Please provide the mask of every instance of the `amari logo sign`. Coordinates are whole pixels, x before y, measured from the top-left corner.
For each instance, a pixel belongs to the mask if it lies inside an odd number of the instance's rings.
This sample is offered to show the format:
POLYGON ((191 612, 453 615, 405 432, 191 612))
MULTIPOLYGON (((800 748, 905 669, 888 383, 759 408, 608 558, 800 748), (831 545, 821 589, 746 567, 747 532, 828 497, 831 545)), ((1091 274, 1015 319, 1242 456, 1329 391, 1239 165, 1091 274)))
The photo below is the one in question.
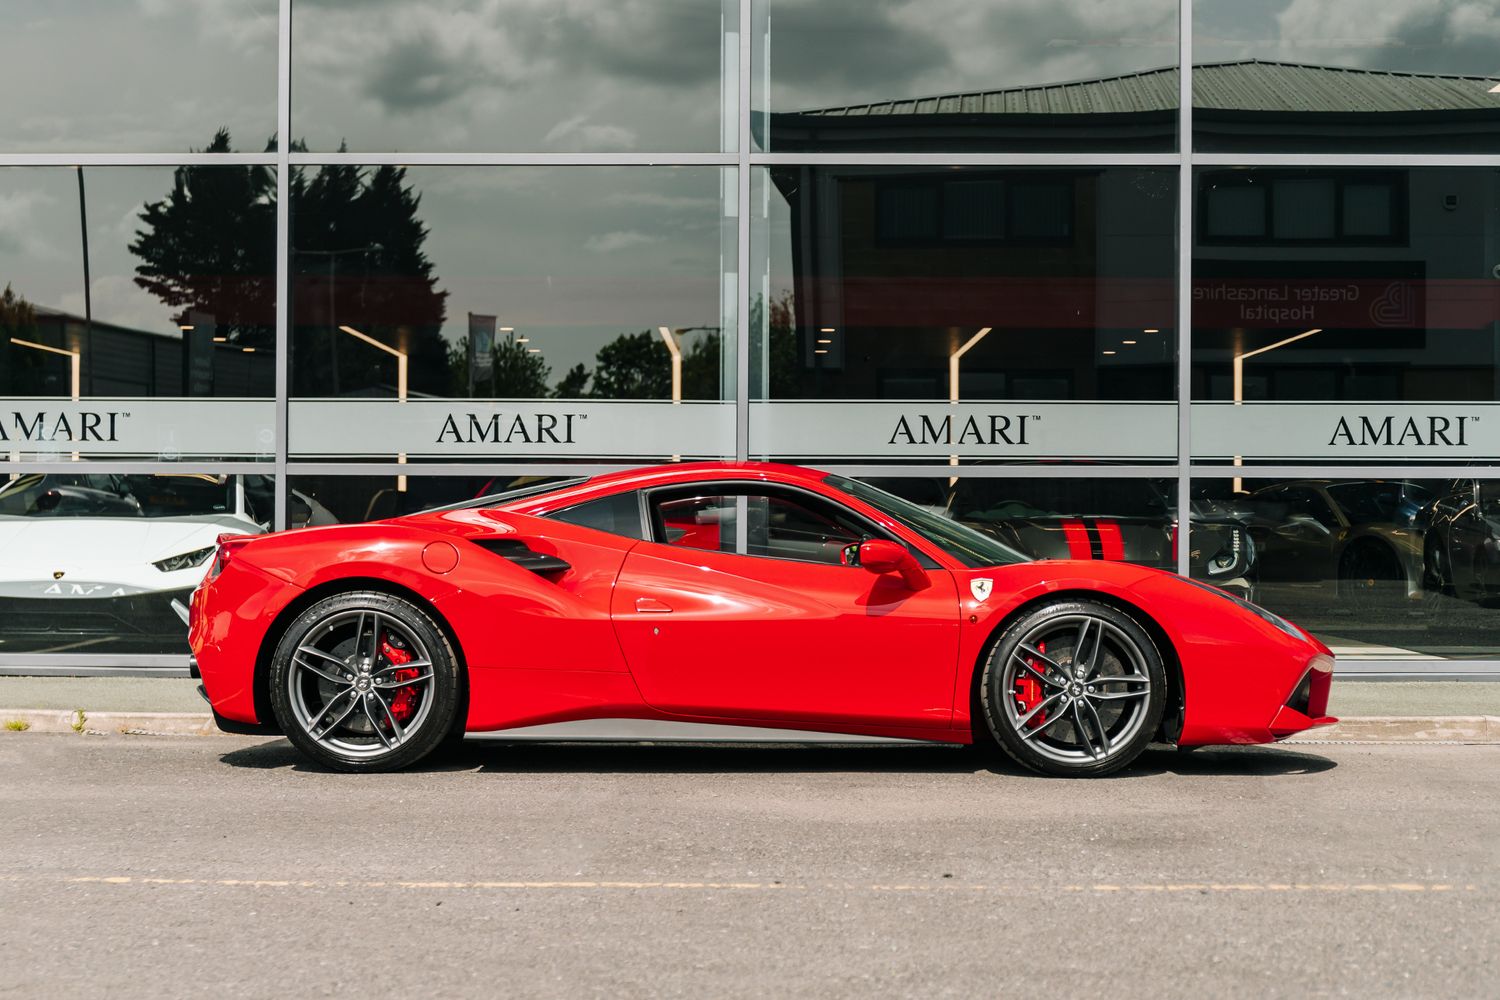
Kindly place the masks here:
POLYGON ((0 443, 81 443, 88 442, 111 443, 119 441, 120 420, 130 417, 129 412, 85 410, 70 412, 28 411, 12 410, 8 412, 0 411, 0 443))
POLYGON ((462 414, 446 414, 436 439, 437 444, 551 444, 570 445, 575 443, 575 429, 578 422, 587 418, 586 414, 572 412, 558 413, 502 413, 477 414, 470 412, 462 414))
POLYGON ((1467 447, 1468 424, 1478 419, 1472 416, 1445 416, 1433 415, 1400 417, 1389 415, 1374 417, 1362 415, 1353 417, 1342 416, 1338 418, 1328 443, 1330 447, 1432 447, 1436 446, 1467 447))
POLYGON ((935 419, 929 414, 910 415, 902 414, 898 416, 887 445, 999 445, 1024 446, 1028 444, 1027 436, 1028 422, 1034 424, 1039 418, 1034 415, 1004 415, 992 413, 968 416, 958 419, 951 415, 935 419))

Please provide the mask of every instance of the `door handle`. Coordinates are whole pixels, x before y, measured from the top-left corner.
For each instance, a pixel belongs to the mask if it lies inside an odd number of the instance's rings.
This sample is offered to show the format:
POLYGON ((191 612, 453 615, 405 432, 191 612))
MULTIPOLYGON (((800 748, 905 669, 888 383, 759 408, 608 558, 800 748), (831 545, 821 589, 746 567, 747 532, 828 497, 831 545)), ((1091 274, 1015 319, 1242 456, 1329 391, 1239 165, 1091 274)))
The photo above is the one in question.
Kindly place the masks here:
POLYGON ((635 608, 638 613, 670 613, 673 609, 666 604, 653 598, 647 597, 638 597, 635 602, 635 608))

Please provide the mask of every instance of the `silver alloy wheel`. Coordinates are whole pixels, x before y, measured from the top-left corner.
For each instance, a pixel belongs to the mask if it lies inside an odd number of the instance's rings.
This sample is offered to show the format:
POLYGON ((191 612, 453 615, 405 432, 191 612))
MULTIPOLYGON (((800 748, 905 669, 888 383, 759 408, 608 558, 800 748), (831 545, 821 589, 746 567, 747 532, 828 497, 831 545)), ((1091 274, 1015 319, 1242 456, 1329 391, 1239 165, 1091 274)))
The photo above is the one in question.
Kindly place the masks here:
POLYGON ((1143 651, 1128 634, 1111 622, 1094 614, 1078 613, 1047 620, 1030 630, 1015 646, 1002 672, 1000 689, 1007 722, 1021 738, 1043 756, 1070 765, 1102 762, 1133 742, 1147 719, 1151 690, 1150 674, 1143 651), (1022 700, 1022 686, 1027 679, 1039 686, 1039 698, 1030 702, 1022 700))
POLYGON ((421 729, 432 709, 434 670, 428 650, 411 629, 389 614, 367 608, 338 611, 312 624, 297 643, 287 674, 287 698, 300 729, 322 746, 345 757, 376 758, 396 750, 421 729), (406 662, 396 662, 386 649, 410 656, 406 662))

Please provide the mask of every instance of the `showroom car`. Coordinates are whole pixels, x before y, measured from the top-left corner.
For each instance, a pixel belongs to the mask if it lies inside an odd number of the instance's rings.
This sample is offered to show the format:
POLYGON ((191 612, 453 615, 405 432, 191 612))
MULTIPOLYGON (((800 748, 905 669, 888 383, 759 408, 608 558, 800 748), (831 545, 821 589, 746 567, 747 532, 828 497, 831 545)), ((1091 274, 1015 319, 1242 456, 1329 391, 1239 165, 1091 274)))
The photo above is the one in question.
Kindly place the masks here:
POLYGON ((335 770, 366 771, 404 767, 468 733, 514 740, 897 740, 949 744, 995 743, 1028 768, 1054 775, 1094 777, 1124 768, 1155 740, 1183 747, 1274 741, 1334 721, 1325 714, 1334 661, 1327 647, 1295 625, 1228 592, 1156 569, 1106 560, 1035 560, 997 540, 868 484, 803 468, 759 463, 693 463, 552 482, 406 517, 258 537, 224 536, 192 601, 190 646, 219 727, 232 732, 283 733, 310 758, 335 770))
MULTIPOLYGON (((175 652, 180 649, 187 601, 223 534, 252 535, 269 530, 272 493, 269 477, 186 474, 69 474, 26 474, 0 484, 0 626, 0 649, 11 651, 83 651, 102 639, 142 652, 175 652)), ((332 516, 307 497, 294 497, 291 506, 298 524, 332 524, 332 516)))

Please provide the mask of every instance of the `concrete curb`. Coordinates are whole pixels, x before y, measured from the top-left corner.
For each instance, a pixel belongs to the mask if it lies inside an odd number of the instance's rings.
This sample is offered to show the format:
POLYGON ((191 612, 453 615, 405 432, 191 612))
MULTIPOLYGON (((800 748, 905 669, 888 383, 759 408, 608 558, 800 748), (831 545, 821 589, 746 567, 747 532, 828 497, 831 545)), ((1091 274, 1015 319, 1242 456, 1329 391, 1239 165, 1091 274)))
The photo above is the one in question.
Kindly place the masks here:
POLYGON ((26 723, 28 732, 51 733, 123 733, 135 735, 192 736, 223 735, 208 714, 187 713, 115 712, 90 713, 84 710, 55 710, 0 709, 0 728, 16 722, 26 723))
POLYGON ((1337 724, 1305 732, 1285 742, 1292 743, 1342 742, 1399 743, 1447 742, 1451 743, 1484 744, 1500 743, 1500 716, 1443 716, 1435 717, 1365 716, 1344 719, 1337 724))
MULTIPOLYGON (((1500 716, 1382 717, 1370 716, 1348 718, 1335 725, 1312 730, 1286 741, 1290 743, 1439 743, 1500 744, 1500 716)), ((97 733, 157 736, 223 736, 208 714, 188 713, 105 712, 93 713, 47 709, 0 709, 0 728, 15 722, 25 723, 27 732, 50 733, 97 733)))

